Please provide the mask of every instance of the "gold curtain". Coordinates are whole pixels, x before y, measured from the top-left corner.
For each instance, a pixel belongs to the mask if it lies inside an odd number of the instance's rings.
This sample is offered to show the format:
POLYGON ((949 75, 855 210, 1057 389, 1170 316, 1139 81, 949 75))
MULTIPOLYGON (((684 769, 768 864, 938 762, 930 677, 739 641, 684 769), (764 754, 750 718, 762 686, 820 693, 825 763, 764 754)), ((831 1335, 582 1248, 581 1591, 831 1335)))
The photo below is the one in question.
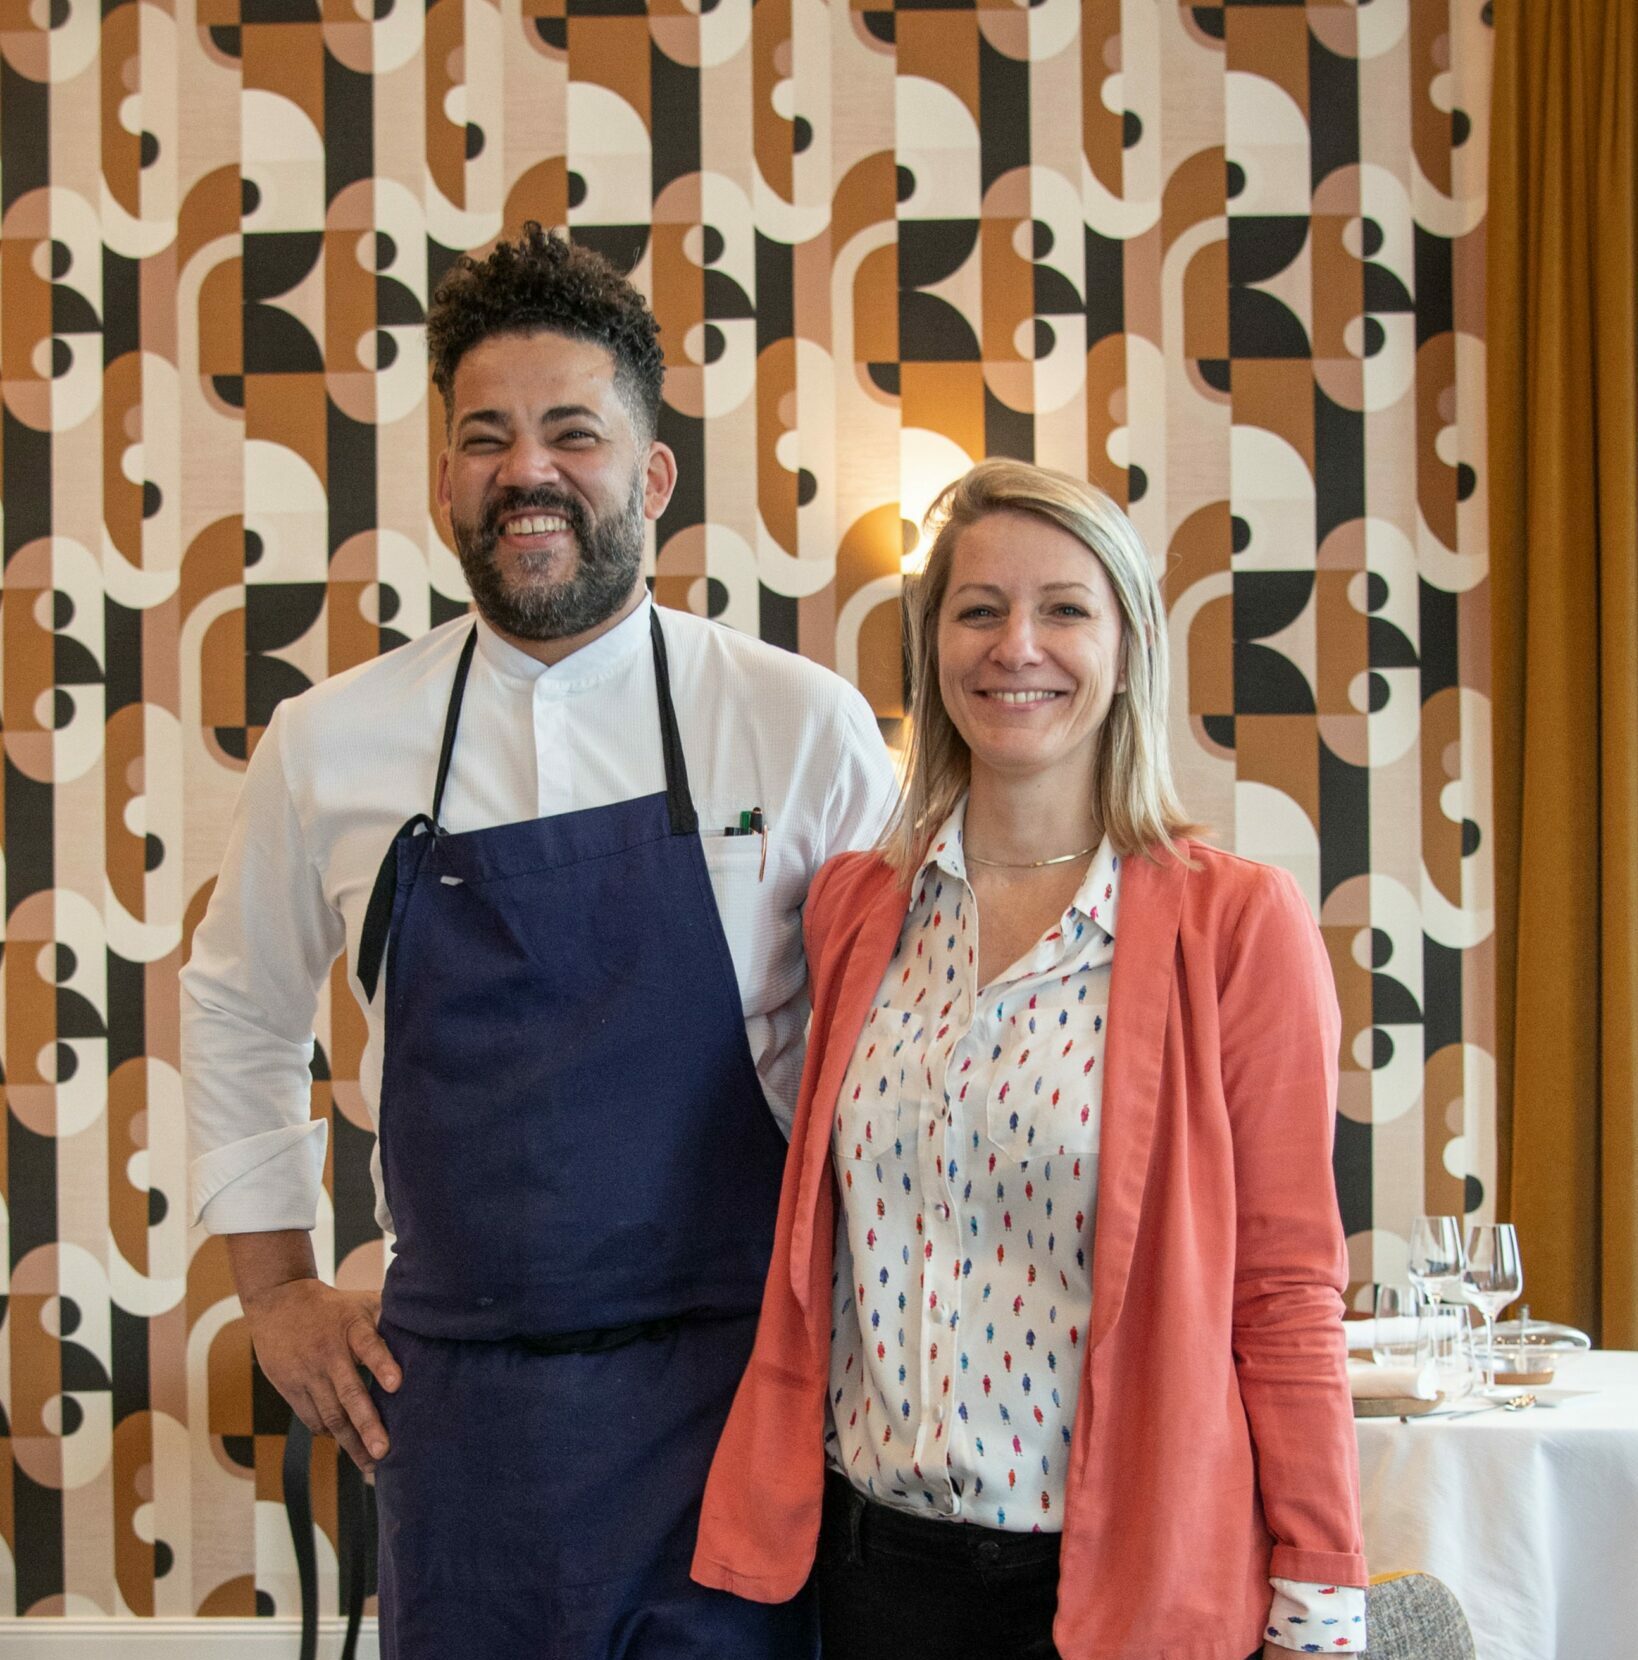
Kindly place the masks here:
POLYGON ((1500 1213, 1517 1222, 1532 1312, 1586 1327, 1607 1347, 1638 1348, 1638 674, 1638 143, 1638 0, 1497 0, 1486 289, 1492 566, 1500 1213))

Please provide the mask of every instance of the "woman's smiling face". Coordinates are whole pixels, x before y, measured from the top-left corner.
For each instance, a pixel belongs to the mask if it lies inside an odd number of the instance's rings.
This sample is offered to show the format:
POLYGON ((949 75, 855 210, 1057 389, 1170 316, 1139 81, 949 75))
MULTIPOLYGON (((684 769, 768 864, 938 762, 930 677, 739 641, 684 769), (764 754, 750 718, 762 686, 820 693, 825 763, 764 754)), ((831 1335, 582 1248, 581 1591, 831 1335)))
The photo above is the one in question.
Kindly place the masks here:
POLYGON ((1074 535, 1033 514, 1004 510, 984 516, 961 533, 953 550, 950 577, 938 618, 939 684, 945 707, 971 752, 974 769, 1025 780, 1060 771, 1069 787, 1083 791, 1091 781, 1101 732, 1115 693, 1123 688, 1123 626, 1116 595, 1100 561, 1074 535))

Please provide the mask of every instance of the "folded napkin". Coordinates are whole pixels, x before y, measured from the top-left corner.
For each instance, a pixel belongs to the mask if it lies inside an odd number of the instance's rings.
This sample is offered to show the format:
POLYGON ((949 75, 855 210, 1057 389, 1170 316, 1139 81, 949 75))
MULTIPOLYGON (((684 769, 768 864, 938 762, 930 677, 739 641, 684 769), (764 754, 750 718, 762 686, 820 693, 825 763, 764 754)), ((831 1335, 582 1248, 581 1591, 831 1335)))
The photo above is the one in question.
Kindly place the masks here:
POLYGON ((1350 1360, 1347 1365, 1351 1396, 1357 1399, 1406 1398, 1431 1401, 1438 1397, 1437 1371, 1431 1360, 1419 1369, 1413 1366, 1384 1366, 1371 1362, 1350 1360))
MULTIPOLYGON (((1417 1316, 1408 1315, 1393 1317, 1379 1321, 1373 1317, 1344 1321, 1343 1326, 1347 1347, 1350 1352, 1369 1353, 1379 1340, 1389 1344, 1413 1344, 1416 1338, 1417 1316)), ((1467 1313, 1466 1308, 1446 1308, 1431 1319, 1432 1326, 1453 1329, 1458 1325, 1466 1323, 1467 1313)))

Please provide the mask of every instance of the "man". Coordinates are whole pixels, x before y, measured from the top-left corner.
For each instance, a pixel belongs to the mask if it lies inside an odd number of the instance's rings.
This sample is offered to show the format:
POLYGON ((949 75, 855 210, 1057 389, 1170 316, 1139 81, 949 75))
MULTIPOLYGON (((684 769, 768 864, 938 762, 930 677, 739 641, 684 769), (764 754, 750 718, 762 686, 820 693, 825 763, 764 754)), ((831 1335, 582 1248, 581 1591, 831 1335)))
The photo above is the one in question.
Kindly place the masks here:
POLYGON ((664 366, 654 321, 639 295, 602 260, 532 226, 481 261, 462 260, 434 297, 427 338, 449 430, 436 487, 478 610, 279 706, 249 766, 219 881, 184 973, 184 1055, 196 1215, 224 1235, 260 1363, 295 1411, 377 1475, 384 1660, 494 1655, 636 1660, 787 1660, 813 1651, 809 1608, 766 1609, 691 1584, 687 1570, 703 1478, 752 1341, 797 1084, 806 1003, 799 917, 810 875, 831 853, 870 841, 892 804, 894 781, 867 705, 828 671, 703 620, 653 608, 640 572, 644 527, 670 500, 676 459, 655 435, 664 366), (377 1215, 396 1243, 380 1304, 321 1284, 311 1249, 327 1127, 307 1116, 315 1000, 343 948, 369 1029, 361 1087, 377 1119, 377 1215))

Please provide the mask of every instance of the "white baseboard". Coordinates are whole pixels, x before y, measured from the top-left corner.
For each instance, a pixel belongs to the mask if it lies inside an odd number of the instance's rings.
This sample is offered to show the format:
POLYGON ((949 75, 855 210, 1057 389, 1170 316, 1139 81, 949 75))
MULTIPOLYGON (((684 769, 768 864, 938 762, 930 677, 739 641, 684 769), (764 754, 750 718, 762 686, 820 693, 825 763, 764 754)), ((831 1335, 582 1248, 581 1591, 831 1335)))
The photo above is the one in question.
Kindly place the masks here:
MULTIPOLYGON (((297 1660, 300 1647, 300 1619, 288 1617, 163 1619, 101 1619, 70 1616, 0 1619, 0 1654, 11 1660, 137 1660, 158 1660, 171 1656, 186 1660, 297 1660)), ((345 1620, 330 1616, 319 1621, 318 1660, 340 1660, 345 1632, 345 1620)), ((357 1651, 358 1660, 380 1660, 377 1622, 371 1617, 362 1623, 357 1651)))

